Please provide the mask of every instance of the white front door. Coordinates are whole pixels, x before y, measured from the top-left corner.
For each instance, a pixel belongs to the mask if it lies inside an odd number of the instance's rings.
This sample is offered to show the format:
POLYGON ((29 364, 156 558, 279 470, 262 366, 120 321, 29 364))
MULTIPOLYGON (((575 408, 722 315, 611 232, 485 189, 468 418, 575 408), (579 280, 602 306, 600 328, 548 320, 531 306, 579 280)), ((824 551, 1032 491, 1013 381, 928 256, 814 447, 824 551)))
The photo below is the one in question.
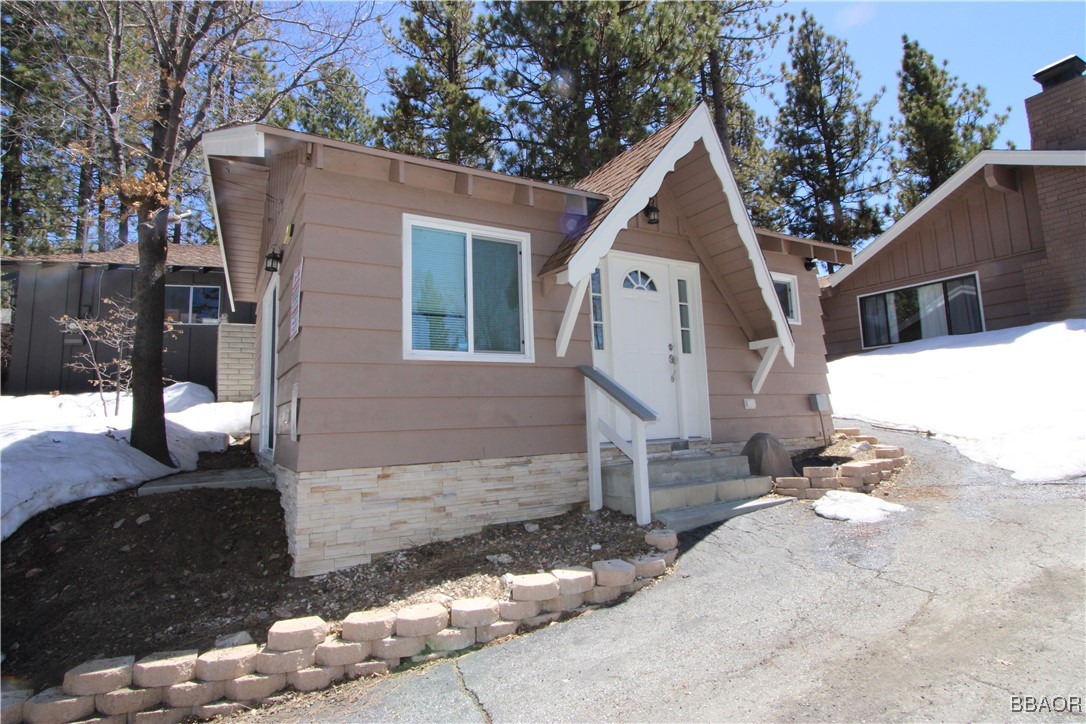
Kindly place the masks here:
MULTIPOLYGON (((708 435, 707 379, 705 374, 698 270, 696 265, 612 251, 601 266, 609 321, 604 350, 597 354, 597 364, 658 413, 658 420, 647 427, 649 439, 685 438, 708 435)), ((621 434, 630 437, 627 415, 617 414, 612 423, 621 434)))

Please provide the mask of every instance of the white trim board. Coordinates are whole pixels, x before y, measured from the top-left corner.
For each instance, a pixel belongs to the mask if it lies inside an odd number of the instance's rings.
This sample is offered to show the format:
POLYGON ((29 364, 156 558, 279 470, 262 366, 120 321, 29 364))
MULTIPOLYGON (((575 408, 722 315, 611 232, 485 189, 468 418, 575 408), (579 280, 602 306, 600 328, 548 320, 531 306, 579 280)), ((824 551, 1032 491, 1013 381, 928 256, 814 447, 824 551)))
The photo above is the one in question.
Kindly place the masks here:
POLYGON ((955 190, 986 166, 991 165, 1086 167, 1086 151, 1077 150, 1067 151, 1032 151, 989 150, 981 152, 873 242, 855 255, 853 265, 845 267, 829 276, 829 288, 836 287, 880 251, 922 218, 955 190))

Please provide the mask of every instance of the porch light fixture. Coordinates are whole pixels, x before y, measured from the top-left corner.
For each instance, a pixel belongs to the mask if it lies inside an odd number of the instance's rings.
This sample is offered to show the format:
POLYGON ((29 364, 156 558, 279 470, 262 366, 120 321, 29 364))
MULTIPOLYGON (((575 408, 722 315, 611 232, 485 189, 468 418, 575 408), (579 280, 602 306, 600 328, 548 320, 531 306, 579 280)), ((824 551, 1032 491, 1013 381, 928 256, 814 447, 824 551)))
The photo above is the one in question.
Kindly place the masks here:
POLYGON ((649 224, 655 225, 659 223, 659 209, 657 205, 657 201, 655 195, 649 199, 646 207, 642 210, 649 224))
POLYGON ((275 273, 279 271, 280 262, 282 261, 282 252, 277 249, 279 248, 272 248, 265 257, 265 270, 271 273, 275 273))
POLYGON ((817 268, 818 260, 814 258, 806 258, 804 263, 804 267, 806 271, 811 271, 817 268))

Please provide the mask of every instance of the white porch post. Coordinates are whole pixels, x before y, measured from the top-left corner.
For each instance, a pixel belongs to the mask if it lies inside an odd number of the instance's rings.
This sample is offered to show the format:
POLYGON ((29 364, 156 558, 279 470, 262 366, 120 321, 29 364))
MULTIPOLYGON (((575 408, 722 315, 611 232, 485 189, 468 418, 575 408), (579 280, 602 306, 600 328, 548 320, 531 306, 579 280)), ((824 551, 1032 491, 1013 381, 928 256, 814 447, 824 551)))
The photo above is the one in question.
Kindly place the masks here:
POLYGON ((594 384, 587 376, 584 381, 586 413, 587 454, 589 484, 589 495, 590 511, 600 510, 603 505, 601 470, 599 419, 599 404, 594 384))
POLYGON ((633 461, 635 504, 636 518, 638 525, 646 525, 650 523, 652 518, 648 471, 646 432, 647 425, 646 421, 631 416, 633 425, 633 461))

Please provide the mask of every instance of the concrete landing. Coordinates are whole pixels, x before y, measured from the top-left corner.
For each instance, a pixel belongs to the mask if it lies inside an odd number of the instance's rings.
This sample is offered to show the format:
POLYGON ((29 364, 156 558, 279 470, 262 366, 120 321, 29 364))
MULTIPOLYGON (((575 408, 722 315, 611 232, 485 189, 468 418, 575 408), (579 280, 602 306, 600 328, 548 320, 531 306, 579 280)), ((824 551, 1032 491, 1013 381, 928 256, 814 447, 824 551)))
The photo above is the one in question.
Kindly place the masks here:
POLYGON ((256 488, 274 489, 275 485, 274 477, 264 469, 257 467, 249 468, 218 470, 204 470, 175 474, 147 482, 138 489, 137 495, 141 496, 192 489, 223 489, 256 488))
POLYGON ((722 521, 784 503, 797 500, 793 497, 765 496, 751 499, 722 502, 711 505, 669 510, 658 513, 655 517, 677 532, 683 532, 706 525, 722 521))

